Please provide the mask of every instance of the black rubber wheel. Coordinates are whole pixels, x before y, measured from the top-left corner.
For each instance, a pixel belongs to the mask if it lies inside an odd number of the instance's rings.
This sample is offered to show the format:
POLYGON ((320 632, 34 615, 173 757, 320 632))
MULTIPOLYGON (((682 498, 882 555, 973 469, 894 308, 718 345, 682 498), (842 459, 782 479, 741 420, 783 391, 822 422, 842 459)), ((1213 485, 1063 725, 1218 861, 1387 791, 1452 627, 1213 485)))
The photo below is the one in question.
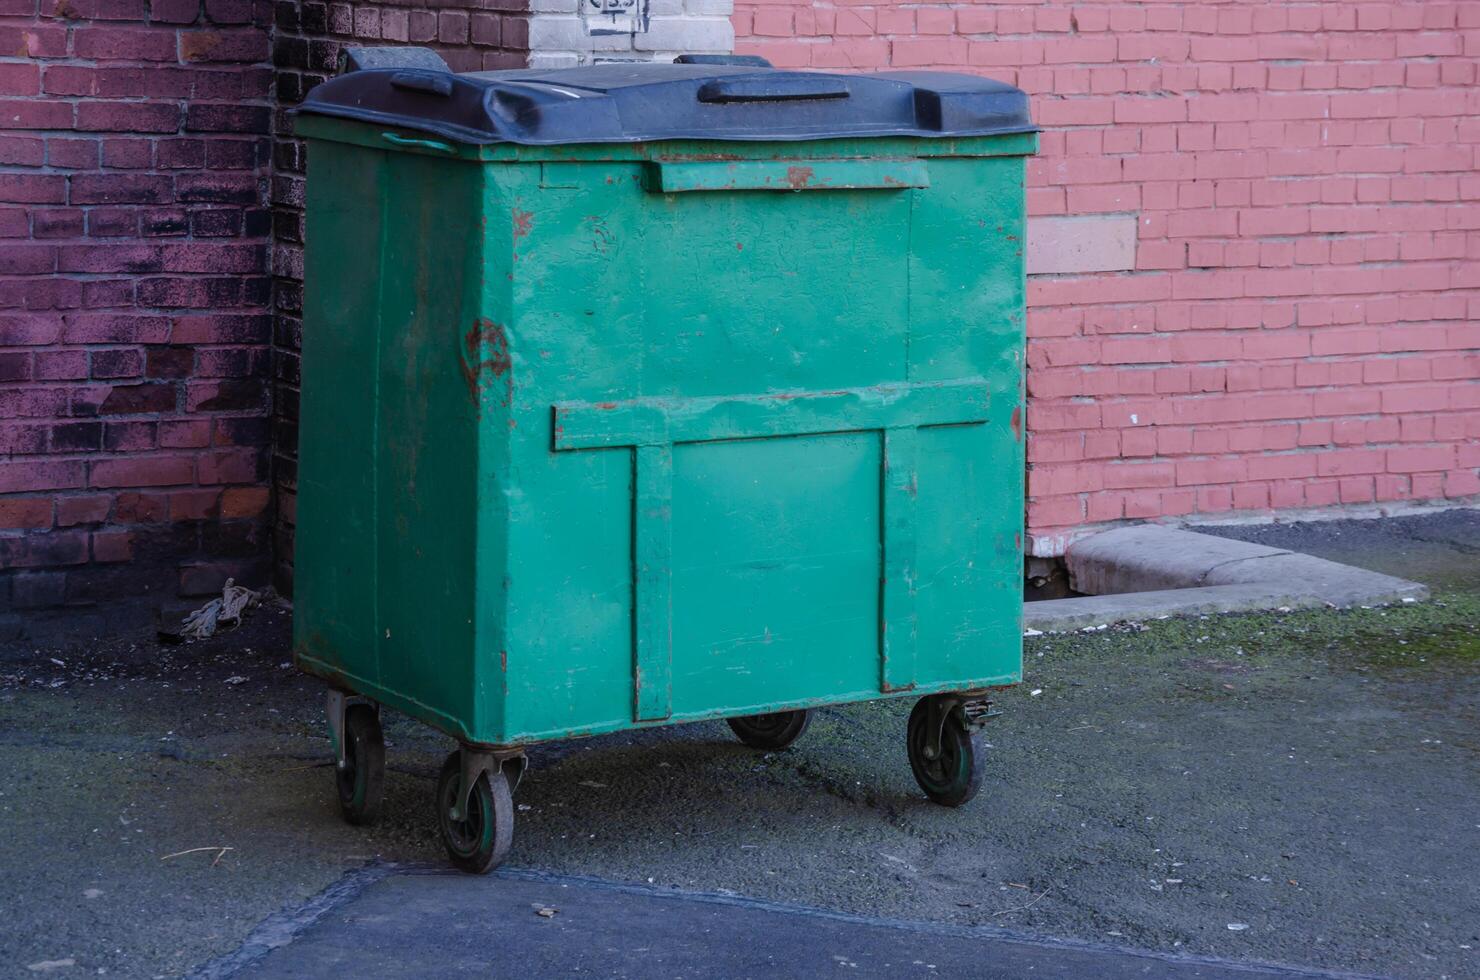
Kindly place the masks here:
POLYGON ((352 704, 346 712, 343 735, 345 762, 335 773, 337 793, 344 819, 350 824, 364 826, 374 824, 379 819, 383 798, 385 767, 385 746, 377 710, 369 704, 352 704))
POLYGON ((984 755, 976 751, 972 732, 963 721, 960 711, 953 711, 946 717, 941 734, 941 751, 936 759, 927 759, 925 755, 930 714, 929 698, 920 700, 911 712, 907 728, 907 746, 910 765, 917 782, 931 801, 944 806, 955 807, 963 805, 976 795, 980 787, 985 765, 984 755))
POLYGON ((805 733, 810 724, 813 712, 809 709, 803 709, 727 719, 728 724, 739 739, 749 747, 765 750, 781 750, 791 745, 805 733))
POLYGON ((452 820, 460 778, 460 752, 453 752, 445 762, 439 775, 436 799, 439 831, 452 864, 460 870, 475 874, 486 873, 501 863, 510 851, 513 840, 514 807, 509 782, 502 772, 481 774, 470 793, 464 820, 452 820))

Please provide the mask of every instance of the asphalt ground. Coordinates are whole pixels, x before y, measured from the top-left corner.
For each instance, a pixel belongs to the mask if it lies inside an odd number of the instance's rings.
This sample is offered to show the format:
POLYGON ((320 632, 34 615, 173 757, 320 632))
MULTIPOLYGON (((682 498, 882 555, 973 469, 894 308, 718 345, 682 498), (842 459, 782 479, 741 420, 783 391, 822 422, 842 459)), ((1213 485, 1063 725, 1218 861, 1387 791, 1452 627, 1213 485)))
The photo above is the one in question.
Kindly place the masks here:
POLYGON ((532 977, 673 978, 754 978, 807 980, 832 973, 869 980, 958 976, 982 980, 1075 980, 1092 975, 1099 980, 1289 980, 1294 977, 1328 980, 1336 975, 1249 966, 1183 956, 1162 956, 1093 944, 1036 941, 1003 934, 1003 930, 874 919, 723 896, 668 891, 590 879, 501 870, 495 880, 473 878, 454 871, 393 871, 383 867, 343 879, 353 893, 330 903, 310 922, 297 924, 290 942, 274 946, 249 940, 238 952, 206 966, 201 977, 232 976, 247 980, 287 980, 339 976, 394 978, 469 976, 521 980, 532 977))
MULTIPOLYGON (((904 760, 905 700, 824 710, 792 750, 762 755, 739 746, 720 722, 542 746, 520 791, 513 866, 684 891, 700 891, 957 928, 979 927, 1132 949, 1415 977, 1480 976, 1480 515, 1464 510, 1420 518, 1219 530, 1428 582, 1434 601, 1385 609, 1232 616, 1126 625, 1028 641, 1025 685, 1005 695, 989 732, 990 782, 975 802, 955 812, 925 802, 904 760)), ((386 818, 369 832, 341 823, 334 798, 319 686, 287 664, 287 612, 266 608, 240 630, 200 644, 161 649, 146 632, 0 650, 0 975, 178 976, 230 954, 269 916, 303 904, 350 872, 377 861, 432 866, 441 862, 430 798, 449 740, 403 718, 390 718, 386 818)))

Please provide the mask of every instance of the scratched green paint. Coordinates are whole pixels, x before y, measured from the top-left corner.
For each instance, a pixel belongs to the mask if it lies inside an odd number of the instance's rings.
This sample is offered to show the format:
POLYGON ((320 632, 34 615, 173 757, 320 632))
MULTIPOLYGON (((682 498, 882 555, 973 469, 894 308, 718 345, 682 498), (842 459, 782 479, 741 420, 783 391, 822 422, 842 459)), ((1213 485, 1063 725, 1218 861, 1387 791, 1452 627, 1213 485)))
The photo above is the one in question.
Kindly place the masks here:
POLYGON ((796 144, 676 143, 546 147, 394 146, 376 126, 301 116, 310 162, 295 600, 295 649, 302 667, 472 742, 506 745, 682 720, 1007 683, 1020 679, 1023 308, 1023 164, 1032 136, 937 140, 838 140, 796 144))

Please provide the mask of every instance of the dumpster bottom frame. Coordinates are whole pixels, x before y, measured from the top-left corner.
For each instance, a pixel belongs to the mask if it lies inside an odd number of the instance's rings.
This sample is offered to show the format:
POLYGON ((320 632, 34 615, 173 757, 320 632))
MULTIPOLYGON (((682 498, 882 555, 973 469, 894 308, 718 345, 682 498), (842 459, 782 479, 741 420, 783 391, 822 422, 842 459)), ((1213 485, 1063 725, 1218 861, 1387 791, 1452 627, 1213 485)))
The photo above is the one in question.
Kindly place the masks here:
MULTIPOLYGON (((439 833, 453 865, 470 873, 486 873, 504 861, 512 847, 515 812, 513 793, 529 764, 525 749, 530 744, 709 719, 746 717, 733 708, 660 719, 601 723, 555 735, 495 746, 458 737, 459 746, 443 765, 435 798, 439 833)), ((923 685, 909 690, 874 692, 857 699, 812 699, 793 706, 767 705, 770 714, 780 710, 809 711, 818 705, 840 705, 913 696, 917 698, 904 738, 912 772, 927 798, 937 804, 955 808, 971 800, 981 788, 985 765, 975 737, 985 721, 999 713, 990 710, 990 694, 1020 684, 1020 678, 1010 682, 923 685)), ((323 665, 300 655, 297 666, 312 675, 329 674, 325 704, 338 770, 344 766, 345 714, 350 704, 370 704, 377 720, 383 706, 413 705, 435 719, 448 716, 399 694, 382 701, 369 692, 386 690, 379 684, 352 683, 358 679, 339 670, 315 671, 323 665)), ((378 815, 378 803, 362 815, 345 808, 345 818, 353 824, 372 824, 378 815)), ((385 761, 382 747, 373 776, 376 783, 383 782, 385 761)), ((407 712, 410 716, 427 723, 425 715, 407 712)))
POLYGON ((840 706, 943 694, 969 695, 1012 688, 1022 684, 1021 674, 988 676, 984 678, 922 684, 886 691, 874 689, 831 697, 801 699, 695 712, 675 713, 663 719, 609 721, 520 737, 500 742, 480 740, 452 715, 377 683, 339 669, 301 652, 295 652, 295 664, 301 671, 320 679, 349 697, 363 699, 416 719, 465 745, 481 751, 500 752, 519 750, 534 745, 633 730, 643 730, 702 721, 716 721, 765 713, 840 706))

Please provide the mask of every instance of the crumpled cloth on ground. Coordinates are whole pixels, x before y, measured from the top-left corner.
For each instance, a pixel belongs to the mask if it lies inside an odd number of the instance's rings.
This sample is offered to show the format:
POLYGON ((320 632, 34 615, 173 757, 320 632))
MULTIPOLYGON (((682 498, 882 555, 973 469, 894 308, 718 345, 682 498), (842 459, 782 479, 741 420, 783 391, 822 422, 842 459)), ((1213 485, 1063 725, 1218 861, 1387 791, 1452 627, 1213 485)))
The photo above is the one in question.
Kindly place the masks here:
POLYGON ((262 600, 263 593, 244 587, 235 585, 233 579, 227 579, 222 595, 211 600, 185 618, 177 629, 160 631, 160 639, 177 643, 209 638, 219 630, 232 629, 239 625, 243 615, 257 607, 262 600))

